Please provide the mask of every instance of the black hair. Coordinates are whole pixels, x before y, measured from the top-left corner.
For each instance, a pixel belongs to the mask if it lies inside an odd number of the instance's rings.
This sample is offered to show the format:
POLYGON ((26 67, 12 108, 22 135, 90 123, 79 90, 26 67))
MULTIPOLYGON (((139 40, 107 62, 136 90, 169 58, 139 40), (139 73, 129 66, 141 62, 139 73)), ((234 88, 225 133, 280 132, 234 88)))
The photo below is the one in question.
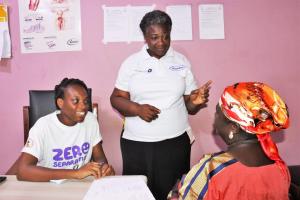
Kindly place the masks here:
POLYGON ((76 85, 80 86, 85 89, 85 90, 88 95, 88 89, 85 83, 82 81, 78 79, 70 78, 65 78, 59 83, 61 84, 56 85, 54 91, 55 89, 55 104, 57 109, 59 109, 58 105, 57 104, 57 99, 59 98, 64 99, 64 93, 66 88, 72 85, 76 85))
POLYGON ((172 26, 172 21, 169 15, 166 13, 162 11, 158 10, 154 10, 154 11, 149 12, 145 14, 145 15, 142 19, 140 23, 140 28, 144 35, 146 34, 146 30, 149 26, 154 25, 161 25, 167 28, 168 31, 171 32, 172 26))

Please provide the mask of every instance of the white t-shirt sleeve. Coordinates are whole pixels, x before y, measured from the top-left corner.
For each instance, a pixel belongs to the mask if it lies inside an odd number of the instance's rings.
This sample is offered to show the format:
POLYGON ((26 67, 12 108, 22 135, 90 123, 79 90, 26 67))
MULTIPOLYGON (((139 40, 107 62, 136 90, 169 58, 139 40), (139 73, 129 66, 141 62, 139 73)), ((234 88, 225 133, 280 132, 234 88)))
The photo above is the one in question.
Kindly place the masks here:
POLYGON ((96 117, 93 115, 91 115, 91 118, 94 128, 93 127, 94 131, 92 132, 91 139, 92 143, 91 143, 93 147, 99 143, 102 139, 101 132, 100 134, 99 124, 96 117))
POLYGON ((187 68, 185 80, 186 84, 186 88, 184 94, 185 95, 189 95, 193 90, 197 89, 197 84, 193 74, 191 70, 191 65, 189 61, 184 57, 184 59, 186 63, 187 68))
POLYGON ((125 91, 129 91, 129 81, 133 71, 132 70, 134 63, 131 61, 134 60, 130 57, 123 62, 119 70, 117 79, 115 85, 115 87, 121 90, 125 91))
POLYGON ((41 123, 38 120, 35 125, 31 128, 29 132, 29 136, 25 145, 22 150, 22 152, 30 154, 40 160, 42 159, 43 145, 43 132, 41 123))

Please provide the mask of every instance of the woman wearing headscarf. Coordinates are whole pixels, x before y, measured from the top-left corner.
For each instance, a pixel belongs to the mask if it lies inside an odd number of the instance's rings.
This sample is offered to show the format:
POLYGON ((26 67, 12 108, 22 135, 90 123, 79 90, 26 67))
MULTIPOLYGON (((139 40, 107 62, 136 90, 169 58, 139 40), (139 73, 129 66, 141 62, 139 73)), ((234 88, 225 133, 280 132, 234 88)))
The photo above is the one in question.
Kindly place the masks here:
POLYGON ((235 84, 226 88, 223 93, 216 108, 214 127, 215 131, 225 142, 228 146, 227 150, 213 154, 205 155, 176 186, 174 190, 169 193, 169 199, 175 199, 232 200, 237 199, 241 200, 245 199, 250 200, 288 200, 288 191, 290 183, 290 176, 286 165, 279 155, 278 150, 269 133, 289 127, 289 119, 287 107, 281 98, 272 88, 265 84, 256 82, 246 82, 235 84))

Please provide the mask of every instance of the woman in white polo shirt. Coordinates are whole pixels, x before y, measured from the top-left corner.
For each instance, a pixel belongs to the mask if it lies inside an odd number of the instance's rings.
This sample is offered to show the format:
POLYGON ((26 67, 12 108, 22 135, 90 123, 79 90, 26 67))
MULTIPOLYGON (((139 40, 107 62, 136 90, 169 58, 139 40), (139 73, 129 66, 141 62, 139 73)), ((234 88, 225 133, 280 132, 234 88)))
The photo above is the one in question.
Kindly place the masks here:
POLYGON ((201 108, 205 107, 207 103, 211 80, 198 89, 190 68, 190 63, 183 55, 177 52, 170 47, 170 35, 172 24, 171 18, 163 11, 156 10, 146 14, 139 25, 143 33, 146 44, 140 51, 132 55, 124 61, 120 69, 113 92, 110 99, 112 106, 122 114, 125 118, 125 122, 123 132, 121 138, 121 147, 123 162, 123 175, 143 174, 147 176, 148 180, 148 185, 154 196, 158 200, 166 199, 168 193, 179 177, 183 174, 188 172, 190 167, 190 152, 191 148, 190 141, 187 131, 191 128, 188 122, 188 114, 196 114, 201 108))

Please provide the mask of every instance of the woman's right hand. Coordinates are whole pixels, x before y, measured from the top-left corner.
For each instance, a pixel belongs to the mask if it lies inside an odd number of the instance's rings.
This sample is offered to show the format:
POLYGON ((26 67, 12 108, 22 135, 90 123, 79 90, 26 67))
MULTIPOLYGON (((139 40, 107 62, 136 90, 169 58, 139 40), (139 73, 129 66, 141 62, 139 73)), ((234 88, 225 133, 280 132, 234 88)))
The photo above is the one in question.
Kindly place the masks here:
POLYGON ((81 169, 76 170, 76 175, 77 179, 82 179, 86 177, 91 175, 95 177, 97 179, 101 177, 102 177, 101 169, 101 165, 99 163, 95 162, 90 162, 86 164, 80 168, 81 169))
POLYGON ((112 106, 120 112, 123 116, 127 116, 129 117, 134 116, 138 116, 143 120, 147 122, 150 122, 155 119, 158 118, 158 115, 161 111, 157 108, 148 104, 140 104, 132 101, 130 97, 130 93, 126 91, 121 90, 117 88, 114 88, 113 92, 111 95, 110 99, 112 106))
POLYGON ((160 112, 161 111, 157 108, 148 104, 140 104, 138 107, 138 116, 142 119, 147 122, 151 122, 151 121, 156 119, 157 117, 158 119, 158 115, 160 112))

